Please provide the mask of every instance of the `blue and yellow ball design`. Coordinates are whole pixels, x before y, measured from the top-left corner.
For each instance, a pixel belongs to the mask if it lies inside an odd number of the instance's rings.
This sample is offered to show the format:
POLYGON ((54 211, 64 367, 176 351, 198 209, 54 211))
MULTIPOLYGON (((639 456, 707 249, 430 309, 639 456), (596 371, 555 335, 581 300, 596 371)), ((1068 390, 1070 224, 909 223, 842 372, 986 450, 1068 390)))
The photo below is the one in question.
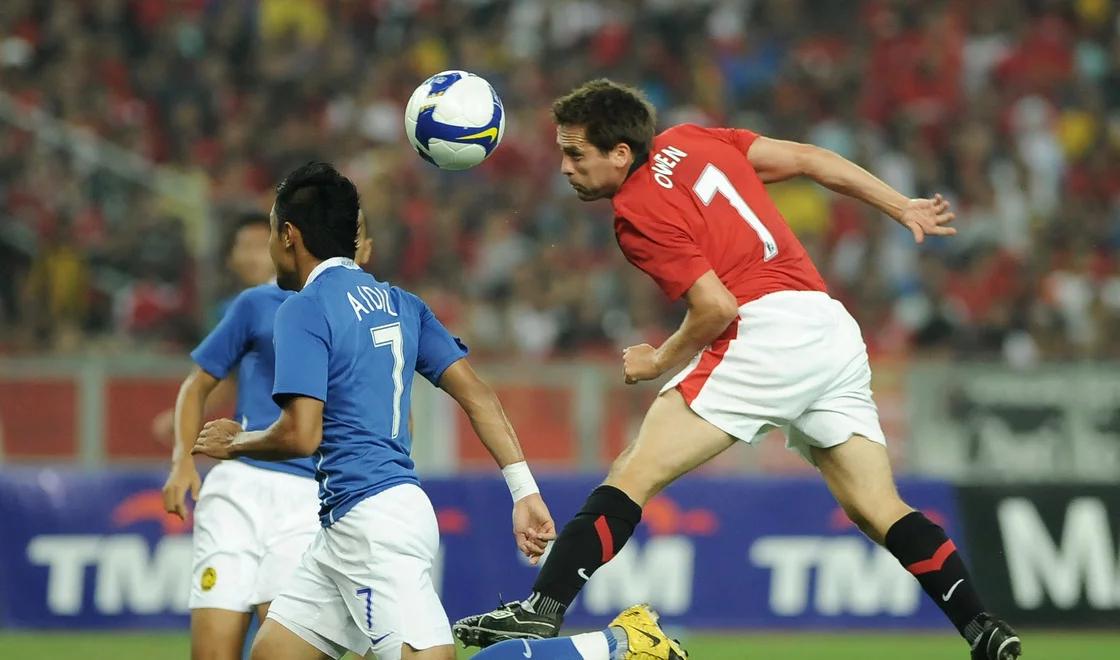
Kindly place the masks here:
POLYGON ((479 164, 492 153, 503 137, 505 120, 502 102, 490 84, 480 77, 465 71, 445 71, 431 77, 418 87, 409 100, 405 114, 405 128, 408 139, 421 157, 442 169, 463 170, 479 164))

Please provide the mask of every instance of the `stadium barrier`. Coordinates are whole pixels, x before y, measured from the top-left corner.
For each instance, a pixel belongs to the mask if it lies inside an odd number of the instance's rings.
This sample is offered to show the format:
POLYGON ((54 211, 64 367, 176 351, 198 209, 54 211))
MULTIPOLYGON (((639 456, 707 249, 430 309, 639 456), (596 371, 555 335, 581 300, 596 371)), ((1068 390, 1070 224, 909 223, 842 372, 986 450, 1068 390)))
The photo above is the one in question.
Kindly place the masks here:
MULTIPOLYGON (((573 628, 601 625, 622 607, 648 600, 661 610, 669 624, 707 629, 758 628, 944 628, 943 616, 889 554, 861 537, 816 478, 729 478, 695 477, 682 480, 648 505, 635 539, 606 567, 594 575, 567 618, 573 628)), ((158 470, 91 471, 29 467, 0 469, 0 562, 0 626, 23 628, 185 628, 191 563, 190 525, 163 513, 160 492, 166 474, 158 470)), ((488 476, 426 479, 424 486, 435 506, 441 530, 441 548, 434 577, 452 619, 494 605, 500 596, 517 597, 527 592, 536 571, 520 558, 511 539, 508 491, 499 477, 488 476)), ((903 496, 946 526, 958 539, 961 535, 954 488, 943 481, 902 480, 903 496)), ((541 476, 540 484, 559 526, 575 513, 597 481, 586 477, 541 476)))
MULTIPOLYGON (((153 419, 173 405, 182 379, 190 370, 190 362, 183 358, 139 354, 130 356, 23 358, 0 358, 0 456, 8 462, 66 462, 95 470, 121 462, 165 462, 170 453, 165 439, 153 435, 153 419)), ((496 390, 515 428, 525 430, 519 440, 533 468, 601 473, 634 435, 659 388, 657 381, 625 386, 615 360, 498 362, 472 358, 474 365, 496 390)), ((492 458, 474 434, 469 421, 452 399, 418 378, 412 392, 414 436, 424 439, 413 446, 413 460, 428 475, 451 475, 466 471, 491 469, 492 458)), ((875 392, 896 470, 907 470, 907 407, 902 386, 907 372, 898 364, 875 363, 875 392)), ((757 444, 750 450, 739 448, 715 458, 705 469, 740 474, 810 474, 813 469, 776 437, 757 444)), ((229 409, 214 412, 217 416, 233 414, 229 409)))
MULTIPOLYGON (((1049 364, 1025 371, 984 364, 895 363, 876 361, 874 391, 895 470, 958 481, 1009 484, 1027 482, 1074 483, 1120 481, 1120 372, 1113 364, 1049 364)), ((71 462, 96 470, 120 461, 167 461, 168 447, 152 436, 153 418, 172 405, 189 362, 179 358, 134 356, 93 359, 0 359, 0 453, 7 462, 71 462)), ((614 362, 504 363, 481 361, 477 366, 499 394, 515 428, 533 430, 522 434, 523 449, 534 467, 601 473, 635 433, 658 388, 656 383, 623 386, 614 362)), ((461 471, 490 469, 491 457, 477 440, 468 421, 451 399, 419 379, 413 391, 415 433, 414 460, 429 474, 452 475, 461 471)), ((710 470, 742 474, 811 474, 811 469, 776 437, 752 446, 727 452, 713 461, 710 470)))
MULTIPOLYGON (((908 468, 925 474, 978 483, 1039 483, 1120 482, 1120 372, 1113 363, 1044 364, 1026 371, 999 365, 922 362, 911 365, 906 374, 906 410, 909 416, 908 468)), ((880 407, 888 411, 889 403, 879 400, 880 407)))

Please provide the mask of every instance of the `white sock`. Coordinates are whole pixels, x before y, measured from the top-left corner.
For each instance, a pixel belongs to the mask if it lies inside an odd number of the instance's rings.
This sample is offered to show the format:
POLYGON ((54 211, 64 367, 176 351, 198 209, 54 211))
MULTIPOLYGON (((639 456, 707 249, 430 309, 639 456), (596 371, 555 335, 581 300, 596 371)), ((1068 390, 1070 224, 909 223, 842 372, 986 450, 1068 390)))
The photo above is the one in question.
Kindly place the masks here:
POLYGON ((598 632, 588 633, 572 636, 570 639, 577 651, 584 660, 611 660, 611 654, 609 645, 605 634, 601 631, 598 632))

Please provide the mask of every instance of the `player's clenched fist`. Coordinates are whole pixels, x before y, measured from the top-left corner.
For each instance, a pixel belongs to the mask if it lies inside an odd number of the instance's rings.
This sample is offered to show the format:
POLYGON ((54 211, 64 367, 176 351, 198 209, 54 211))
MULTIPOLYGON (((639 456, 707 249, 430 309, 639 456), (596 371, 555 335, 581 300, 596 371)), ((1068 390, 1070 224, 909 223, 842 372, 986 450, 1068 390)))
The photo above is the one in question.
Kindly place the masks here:
POLYGON ((641 344, 623 349, 624 374, 626 384, 632 384, 642 381, 655 379, 662 375, 663 371, 658 361, 656 349, 648 344, 641 344))
POLYGON ((224 460, 232 458, 231 447, 236 436, 243 430, 240 424, 232 420, 226 419, 219 419, 207 423, 201 431, 192 450, 192 454, 203 454, 218 459, 224 460))

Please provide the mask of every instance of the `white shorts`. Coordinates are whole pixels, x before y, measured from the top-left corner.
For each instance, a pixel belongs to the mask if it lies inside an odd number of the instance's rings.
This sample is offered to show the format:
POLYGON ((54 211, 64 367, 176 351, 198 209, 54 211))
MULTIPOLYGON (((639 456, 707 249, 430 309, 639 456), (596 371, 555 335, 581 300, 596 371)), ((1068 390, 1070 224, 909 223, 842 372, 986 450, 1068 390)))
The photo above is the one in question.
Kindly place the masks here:
POLYGON ((339 658, 348 650, 363 656, 371 649, 382 660, 399 660, 404 642, 417 650, 453 644, 449 621, 436 592, 431 575, 439 544, 438 528, 434 510, 426 494, 415 484, 404 484, 387 489, 360 502, 329 527, 320 530, 287 588, 271 605, 268 616, 333 658, 339 658))
POLYGON ((865 346, 858 325, 842 304, 822 292, 785 291, 773 293, 740 306, 738 325, 696 356, 689 365, 668 382, 661 391, 677 387, 694 413, 738 439, 751 442, 772 427, 783 429, 789 446, 813 464, 810 447, 827 448, 845 443, 854 433, 886 445, 870 386, 871 374, 865 346))
POLYGON ((235 460, 219 462, 206 476, 194 514, 192 587, 189 602, 190 609, 211 608, 248 612, 256 605, 269 602, 279 595, 298 565, 301 557, 320 527, 318 516, 318 487, 315 479, 254 467, 235 460))

